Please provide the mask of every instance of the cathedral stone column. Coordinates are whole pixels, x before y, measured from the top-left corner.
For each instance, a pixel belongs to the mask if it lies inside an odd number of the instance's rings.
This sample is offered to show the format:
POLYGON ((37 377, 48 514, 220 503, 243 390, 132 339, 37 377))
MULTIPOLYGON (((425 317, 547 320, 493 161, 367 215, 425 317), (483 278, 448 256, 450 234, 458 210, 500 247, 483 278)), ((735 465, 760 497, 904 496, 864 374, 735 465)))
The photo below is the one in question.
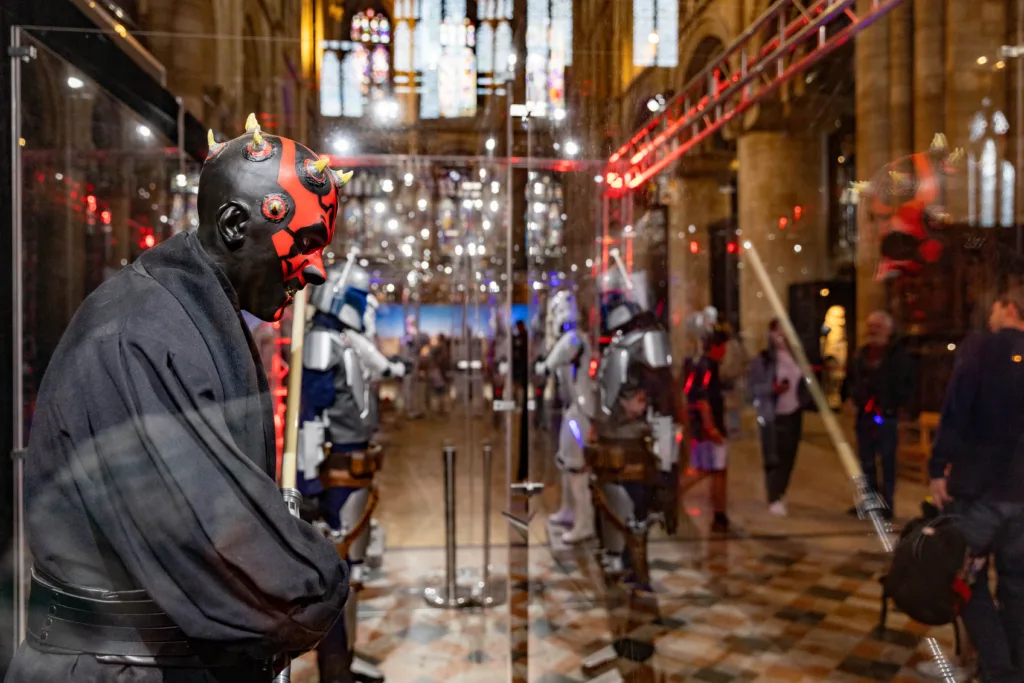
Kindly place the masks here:
MULTIPOLYGON (((815 134, 799 135, 778 132, 749 132, 738 139, 738 175, 740 244, 750 242, 757 250, 771 278, 773 287, 784 304, 788 303, 790 284, 823 279, 827 274, 827 203, 823 137, 815 134)), ((749 352, 756 352, 763 344, 768 324, 775 315, 753 270, 740 261, 740 315, 742 336, 749 352)))
POLYGON ((914 123, 913 150, 918 153, 928 148, 934 135, 945 131, 945 61, 945 4, 931 0, 915 0, 913 15, 914 27, 913 102, 914 112, 914 123))
MULTIPOLYGON (((892 161, 890 115, 891 110, 890 61, 890 22, 883 19, 857 35, 855 42, 855 106, 857 127, 856 142, 856 171, 858 180, 869 181, 884 166, 892 161)), ((857 304, 856 341, 864 339, 866 314, 874 310, 887 308, 885 286, 874 279, 879 249, 879 241, 862 205, 858 212, 858 234, 856 263, 857 281, 857 304)), ((865 12, 870 10, 871 0, 859 0, 858 11, 865 12)))
POLYGON ((674 177, 670 196, 668 241, 670 322, 673 357, 678 360, 692 355, 696 348, 696 340, 688 338, 685 323, 689 315, 711 304, 710 277, 710 243, 708 226, 731 217, 730 195, 721 192, 721 180, 715 176, 674 177))

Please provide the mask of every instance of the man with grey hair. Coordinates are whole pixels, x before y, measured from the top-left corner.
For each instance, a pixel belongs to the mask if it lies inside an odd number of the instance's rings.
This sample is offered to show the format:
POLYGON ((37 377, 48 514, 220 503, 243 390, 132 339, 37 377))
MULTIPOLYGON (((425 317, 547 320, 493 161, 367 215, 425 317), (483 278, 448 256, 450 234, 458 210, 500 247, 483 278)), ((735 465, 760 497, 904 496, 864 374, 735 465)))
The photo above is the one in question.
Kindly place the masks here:
POLYGON ((847 371, 845 397, 855 407, 858 454, 863 471, 870 486, 880 493, 886 505, 885 513, 890 519, 893 513, 896 478, 896 454, 898 443, 898 416, 913 392, 913 363, 902 340, 894 336, 894 325, 891 316, 883 310, 871 312, 867 319, 866 344, 852 357, 847 371), (877 461, 881 464, 882 482, 879 488, 877 461))

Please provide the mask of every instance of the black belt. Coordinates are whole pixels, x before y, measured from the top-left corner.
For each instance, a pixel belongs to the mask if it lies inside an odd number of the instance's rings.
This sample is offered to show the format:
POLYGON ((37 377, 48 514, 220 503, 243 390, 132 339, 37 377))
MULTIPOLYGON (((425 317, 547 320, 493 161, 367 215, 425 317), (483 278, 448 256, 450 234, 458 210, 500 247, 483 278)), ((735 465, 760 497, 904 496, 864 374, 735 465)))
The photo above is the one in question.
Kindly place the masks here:
POLYGON ((27 627, 28 639, 37 649, 92 654, 102 661, 112 661, 141 666, 207 668, 233 665, 249 659, 240 653, 225 652, 223 645, 189 639, 143 590, 111 591, 68 585, 33 568, 27 627))

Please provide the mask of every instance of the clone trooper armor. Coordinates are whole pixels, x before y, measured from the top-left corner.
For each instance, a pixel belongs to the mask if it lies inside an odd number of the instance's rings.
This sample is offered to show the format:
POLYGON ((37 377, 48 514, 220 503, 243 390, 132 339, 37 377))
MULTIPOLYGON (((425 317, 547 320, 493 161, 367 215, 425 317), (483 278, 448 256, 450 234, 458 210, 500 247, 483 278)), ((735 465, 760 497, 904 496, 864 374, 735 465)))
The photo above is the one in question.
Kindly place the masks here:
POLYGON ((341 267, 329 270, 327 282, 314 292, 311 301, 315 309, 312 329, 306 336, 303 361, 303 423, 300 435, 300 489, 304 496, 316 502, 317 509, 306 506, 306 515, 315 518, 322 531, 338 545, 339 553, 351 566, 350 580, 352 589, 343 618, 317 648, 321 682, 338 683, 349 681, 351 672, 362 666, 370 679, 384 678, 353 658, 352 649, 355 639, 357 600, 364 576, 363 568, 370 535, 370 519, 379 497, 372 479, 383 463, 383 450, 371 441, 378 427, 378 403, 374 383, 383 376, 403 377, 406 366, 383 356, 374 344, 376 301, 369 293, 370 278, 364 269, 352 264, 347 273, 341 267))
POLYGON ((598 409, 594 447, 587 451, 599 483, 595 496, 596 507, 602 512, 601 538, 609 571, 615 573, 631 571, 638 585, 649 585, 646 566, 646 536, 654 521, 660 521, 670 534, 676 532, 679 444, 675 420, 677 415, 671 370, 672 362, 668 333, 647 310, 646 291, 642 276, 630 284, 621 268, 606 272, 601 282, 603 323, 614 336, 603 354, 598 373, 598 409))
POLYGON ((414 316, 408 316, 406 320, 406 332, 401 341, 402 354, 411 364, 410 371, 402 378, 402 385, 404 412, 408 418, 418 418, 423 415, 424 405, 424 384, 421 373, 424 350, 430 345, 428 336, 418 331, 416 320, 414 316))
POLYGON ((564 409, 563 418, 559 427, 556 463, 561 473, 562 499, 560 510, 549 518, 554 525, 569 527, 561 536, 563 542, 573 544, 592 537, 594 533, 594 511, 590 491, 590 477, 586 467, 584 452, 585 440, 591 431, 592 390, 588 369, 590 350, 588 339, 578 331, 578 307, 574 296, 569 291, 559 291, 550 299, 548 317, 554 342, 545 358, 537 362, 535 369, 537 376, 554 375, 564 409))

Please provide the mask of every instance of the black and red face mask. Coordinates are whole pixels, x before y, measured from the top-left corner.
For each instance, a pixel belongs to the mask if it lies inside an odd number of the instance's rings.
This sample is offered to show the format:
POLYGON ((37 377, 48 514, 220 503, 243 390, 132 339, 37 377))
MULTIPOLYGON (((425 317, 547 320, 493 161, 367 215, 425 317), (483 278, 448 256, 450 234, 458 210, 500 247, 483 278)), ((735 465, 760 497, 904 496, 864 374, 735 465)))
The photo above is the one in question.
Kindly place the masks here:
POLYGON ((904 157, 886 166, 872 181, 868 196, 870 216, 877 227, 880 247, 879 259, 875 275, 877 279, 886 279, 903 273, 912 274, 920 272, 926 265, 939 263, 944 250, 942 231, 951 223, 946 206, 947 178, 957 172, 959 153, 949 154, 945 144, 935 144, 929 151, 904 157))
POLYGON ((351 173, 340 176, 312 151, 290 139, 262 134, 253 115, 246 124, 247 135, 236 142, 217 144, 212 139, 208 161, 226 154, 238 155, 232 162, 240 165, 238 196, 247 200, 251 221, 265 221, 270 229, 270 238, 279 260, 281 281, 286 297, 274 316, 278 320, 295 292, 309 284, 321 284, 327 280, 321 252, 333 239, 340 200, 340 188, 350 177, 351 173))

